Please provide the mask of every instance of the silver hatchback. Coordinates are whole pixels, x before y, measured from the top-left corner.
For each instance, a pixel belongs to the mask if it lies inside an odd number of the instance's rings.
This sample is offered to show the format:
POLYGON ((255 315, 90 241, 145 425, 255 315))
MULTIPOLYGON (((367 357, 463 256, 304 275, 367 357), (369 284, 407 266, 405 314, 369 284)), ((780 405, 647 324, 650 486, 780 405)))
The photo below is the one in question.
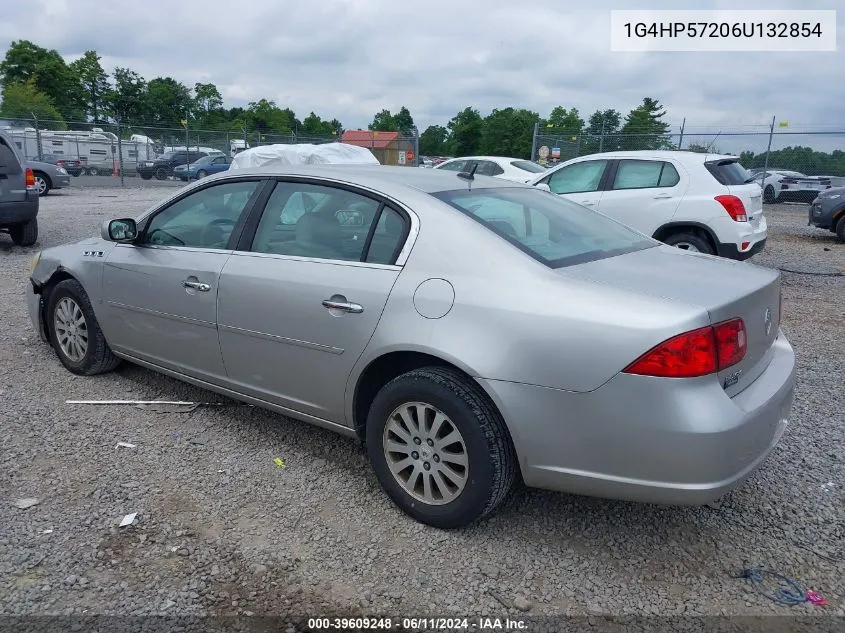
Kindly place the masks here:
POLYGON ((83 376, 109 371, 123 359, 231 397, 364 440, 374 469, 387 494, 414 519, 443 528, 461 527, 493 511, 520 478, 526 485, 575 493, 670 504, 700 504, 718 497, 742 482, 763 460, 784 432, 793 399, 794 352, 780 329, 780 279, 777 271, 671 248, 586 208, 530 186, 464 173, 371 166, 313 166, 270 171, 231 171, 185 187, 138 218, 106 221, 99 237, 43 251, 35 262, 27 301, 33 323, 67 369, 83 376))

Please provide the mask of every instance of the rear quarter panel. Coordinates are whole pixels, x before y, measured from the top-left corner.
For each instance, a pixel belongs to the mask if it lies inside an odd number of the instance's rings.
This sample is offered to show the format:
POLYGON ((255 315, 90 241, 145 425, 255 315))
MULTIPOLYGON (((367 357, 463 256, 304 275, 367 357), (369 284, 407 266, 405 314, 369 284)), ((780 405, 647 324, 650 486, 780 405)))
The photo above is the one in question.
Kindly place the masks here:
POLYGON ((384 354, 396 351, 420 351, 448 360, 474 377, 526 383, 574 391, 595 390, 652 346, 678 332, 708 324, 708 315, 701 308, 591 282, 571 279, 540 264, 471 219, 437 202, 438 212, 420 213, 420 232, 409 259, 391 293, 375 333, 351 374, 346 406, 351 413, 354 384, 367 365, 384 354), (418 313, 413 299, 420 284, 429 279, 445 279, 454 287, 455 301, 450 311, 442 318, 425 318, 418 313))

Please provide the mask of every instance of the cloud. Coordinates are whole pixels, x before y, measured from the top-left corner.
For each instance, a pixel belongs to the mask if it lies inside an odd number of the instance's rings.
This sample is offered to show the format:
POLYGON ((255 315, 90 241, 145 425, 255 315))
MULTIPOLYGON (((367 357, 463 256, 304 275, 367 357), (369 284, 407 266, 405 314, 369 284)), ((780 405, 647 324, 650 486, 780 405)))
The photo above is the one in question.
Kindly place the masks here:
MULTIPOLYGON (((845 85, 841 81, 842 53, 614 53, 610 51, 610 11, 621 3, 609 0, 492 2, 488 0, 431 0, 398 2, 394 0, 275 0, 179 2, 104 3, 100 0, 5 0, 0 28, 0 46, 17 39, 29 39, 73 59, 88 49, 98 50, 107 69, 127 65, 147 78, 170 75, 190 86, 199 81, 216 83, 229 105, 241 105, 265 97, 304 116, 312 110, 324 117, 340 119, 347 128, 365 127, 378 109, 408 106, 419 125, 442 124, 468 105, 483 112, 510 106, 527 108, 547 115, 554 106, 577 107, 585 117, 595 109, 616 108, 625 113, 647 95, 662 100, 676 128, 685 117, 688 128, 704 131, 768 124, 772 115, 809 128, 840 124, 845 85)), ((757 0, 742 8, 830 8, 830 3, 819 0, 757 0)), ((700 2, 698 8, 733 8, 730 0, 700 2)), ((677 8, 677 1, 650 1, 650 9, 677 8)), ((845 15, 840 10, 840 32, 845 15)))

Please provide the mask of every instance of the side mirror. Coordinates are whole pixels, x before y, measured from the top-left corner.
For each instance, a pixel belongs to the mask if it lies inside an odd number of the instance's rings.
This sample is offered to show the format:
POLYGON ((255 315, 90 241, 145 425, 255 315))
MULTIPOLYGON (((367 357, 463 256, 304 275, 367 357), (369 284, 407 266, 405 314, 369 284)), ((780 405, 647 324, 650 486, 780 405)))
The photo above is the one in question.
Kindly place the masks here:
POLYGON ((129 243, 133 241, 137 238, 138 232, 136 223, 134 219, 119 219, 108 221, 104 224, 101 232, 104 239, 111 241, 122 243, 129 243))
POLYGON ((536 185, 536 188, 540 189, 544 191, 551 192, 550 186, 546 183, 541 182, 536 185))

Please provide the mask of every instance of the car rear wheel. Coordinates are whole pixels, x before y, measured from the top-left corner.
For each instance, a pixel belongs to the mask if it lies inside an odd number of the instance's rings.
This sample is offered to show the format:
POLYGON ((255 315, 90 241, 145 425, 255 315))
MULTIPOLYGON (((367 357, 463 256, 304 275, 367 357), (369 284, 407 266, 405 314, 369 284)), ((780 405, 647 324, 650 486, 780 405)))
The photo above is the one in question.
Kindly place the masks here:
POLYGON ((161 180, 163 180, 167 178, 167 170, 161 167, 160 167, 155 170, 155 175, 156 179, 161 180))
POLYGON ((87 170, 88 175, 94 176, 98 176, 99 172, 98 168, 94 167, 92 167, 87 170))
POLYGON ((36 190, 39 196, 46 196, 49 192, 52 186, 52 184, 48 176, 41 172, 34 172, 36 190))
POLYGON ((766 185, 763 194, 763 199, 764 203, 771 204, 776 202, 776 197, 773 185, 766 185))
POLYGON ((664 242, 669 245, 692 252, 699 252, 712 255, 716 252, 707 240, 692 233, 676 233, 666 238, 664 242))
POLYGON ((16 225, 9 228, 10 237, 15 245, 22 246, 31 246, 36 243, 38 236, 38 229, 37 218, 34 218, 25 223, 16 225))
POLYGON ((382 487, 401 510, 418 521, 442 529, 463 527, 491 513, 505 498, 516 480, 517 461, 504 420, 477 385, 456 370, 440 367, 428 367, 411 371, 396 378, 382 388, 374 400, 368 416, 366 435, 368 455, 382 487))
POLYGON ((100 328, 95 316, 89 299, 81 284, 74 279, 68 279, 58 283, 50 293, 48 301, 48 324, 51 342, 60 361, 70 372, 80 375, 93 375, 110 371, 117 367, 120 361, 111 351, 100 328))

